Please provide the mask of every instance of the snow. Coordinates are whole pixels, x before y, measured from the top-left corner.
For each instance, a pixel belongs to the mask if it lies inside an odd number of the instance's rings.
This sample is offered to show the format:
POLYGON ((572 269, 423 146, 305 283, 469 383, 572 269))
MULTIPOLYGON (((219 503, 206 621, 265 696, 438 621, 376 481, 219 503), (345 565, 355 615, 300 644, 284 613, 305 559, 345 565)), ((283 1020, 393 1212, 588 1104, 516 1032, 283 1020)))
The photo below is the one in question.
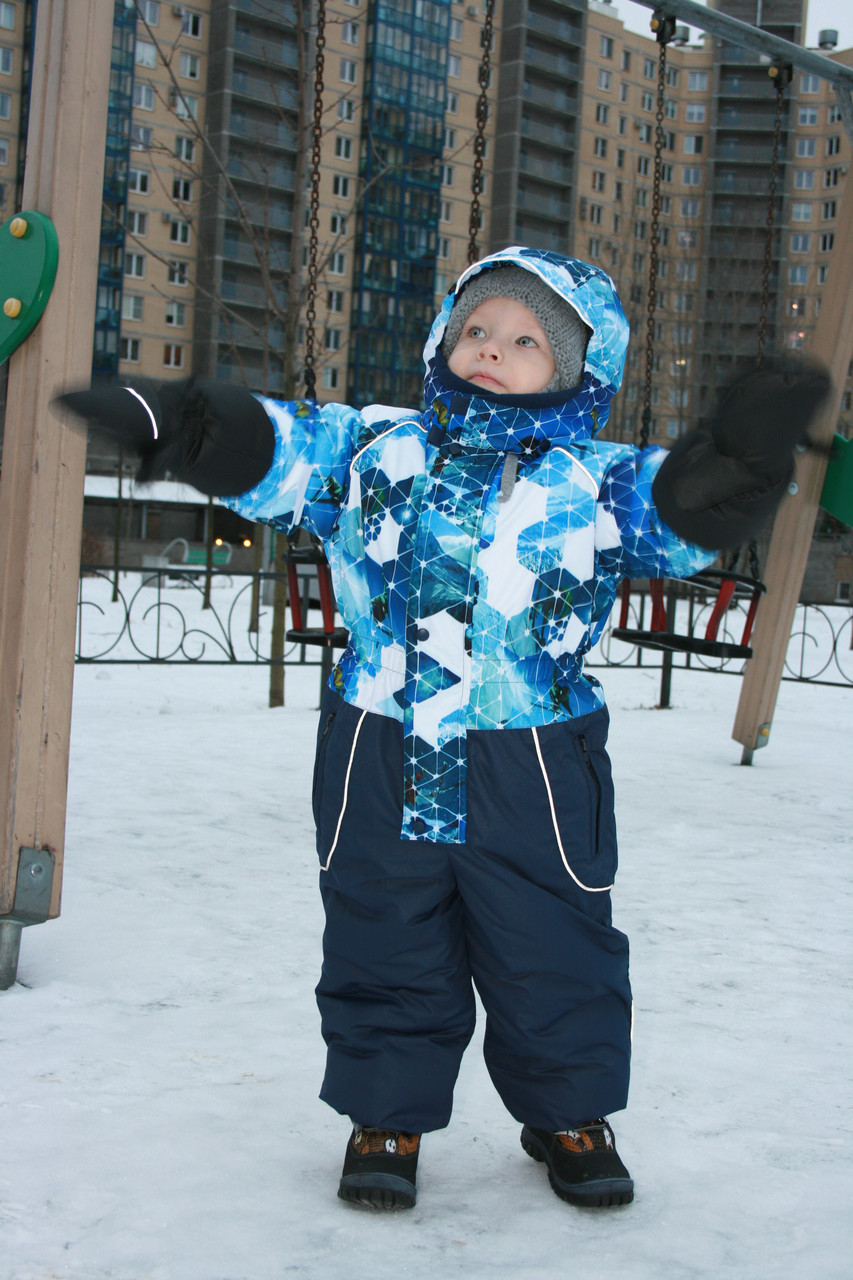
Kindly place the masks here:
POLYGON ((63 911, 59 920, 24 930, 18 984, 0 996, 0 1111, 5 1159, 0 1174, 0 1279, 13 1280, 279 1280, 286 1275, 353 1280, 582 1276, 586 1280, 787 1280, 803 1274, 850 1280, 853 1238, 850 1144, 851 1008, 849 966, 851 909, 849 725, 853 702, 847 690, 783 684, 769 746, 745 769, 730 732, 741 681, 712 674, 675 671, 672 711, 655 711, 658 676, 632 667, 601 673, 610 698, 621 851, 614 919, 632 938, 636 1058, 630 1107, 614 1119, 619 1146, 638 1186, 633 1206, 601 1211, 572 1208, 553 1195, 491 1087, 475 1039, 464 1060, 451 1127, 423 1141, 417 1208, 407 1214, 377 1215, 342 1204, 335 1194, 349 1124, 317 1100, 324 1057, 313 993, 320 962, 321 919, 309 799, 318 672, 287 668, 287 708, 269 711, 265 669, 174 666, 78 667, 76 679, 63 911))

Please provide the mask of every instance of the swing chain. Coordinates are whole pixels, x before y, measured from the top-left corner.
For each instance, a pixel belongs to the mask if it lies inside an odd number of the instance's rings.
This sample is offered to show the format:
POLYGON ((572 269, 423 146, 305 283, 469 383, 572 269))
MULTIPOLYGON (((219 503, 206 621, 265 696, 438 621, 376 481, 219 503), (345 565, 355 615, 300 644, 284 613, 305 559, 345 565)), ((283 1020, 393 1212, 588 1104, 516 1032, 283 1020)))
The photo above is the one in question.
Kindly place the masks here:
POLYGON ((479 197, 483 189, 483 173, 485 150, 485 130, 489 113, 488 94, 491 78, 491 53, 493 42, 493 21, 495 0, 486 0, 484 23, 481 35, 482 56, 478 72, 480 91, 476 107, 476 128, 473 143, 474 162, 472 176, 472 199, 470 208, 468 258, 469 265, 476 261, 479 255, 477 239, 481 223, 481 210, 479 197))
POLYGON ((760 368, 763 362, 767 331, 772 263, 772 251, 776 198, 778 186, 779 159, 784 91, 791 78, 792 70, 779 65, 775 64, 770 70, 777 69, 774 81, 776 92, 774 130, 771 157, 771 167, 763 262, 762 279, 757 337, 756 367, 760 368))
POLYGON ((316 398, 315 350, 316 305, 318 274, 319 209, 325 48, 325 0, 317 0, 317 28, 315 42, 315 61, 313 93, 312 150, 311 155, 312 175, 309 211, 309 241, 304 368, 305 396, 310 399, 316 398))
POLYGON ((657 301, 658 252, 660 241, 660 228, 662 168, 662 156, 665 140, 664 120, 665 112, 666 65, 666 45, 673 39, 675 32, 675 18, 662 16, 656 13, 652 19, 651 26, 659 45, 655 140, 653 166, 652 211, 650 230, 650 251, 646 331, 645 372, 640 438, 640 448, 646 448, 649 443, 651 420, 651 405, 655 334, 655 317, 657 301))

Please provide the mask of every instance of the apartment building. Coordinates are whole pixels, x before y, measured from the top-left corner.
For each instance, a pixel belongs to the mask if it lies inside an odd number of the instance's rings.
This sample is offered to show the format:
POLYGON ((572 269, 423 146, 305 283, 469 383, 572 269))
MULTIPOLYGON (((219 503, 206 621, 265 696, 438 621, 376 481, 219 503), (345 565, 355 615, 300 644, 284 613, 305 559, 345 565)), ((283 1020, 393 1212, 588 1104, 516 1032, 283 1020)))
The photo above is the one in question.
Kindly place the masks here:
MULTIPOLYGON (((607 431, 616 438, 637 439, 643 407, 648 337, 651 333, 651 439, 666 444, 709 411, 718 384, 736 361, 754 359, 763 285, 776 91, 760 58, 721 40, 673 41, 666 51, 657 278, 652 318, 648 309, 659 47, 653 38, 625 30, 616 5, 595 0, 496 0, 478 249, 526 242, 593 260, 615 277, 634 333, 625 376, 607 431)), ((280 395, 293 386, 302 362, 310 155, 311 29, 302 34, 296 7, 259 0, 201 0, 189 6, 158 0, 116 0, 94 369, 105 376, 228 376, 280 395)), ((316 306, 316 371, 321 399, 418 403, 423 339, 444 291, 467 262, 484 0, 328 0, 317 235, 320 278, 316 306)), ((806 347, 819 308, 850 150, 828 83, 797 74, 783 96, 779 173, 767 286, 767 343, 806 347)), ((22 80, 32 6, 30 0, 3 0, 0 4, 0 194, 8 217, 19 197, 22 80)), ((800 39, 803 0, 780 0, 767 10, 774 34, 800 39)), ((744 20, 755 16, 748 0, 723 0, 719 7, 744 20)))

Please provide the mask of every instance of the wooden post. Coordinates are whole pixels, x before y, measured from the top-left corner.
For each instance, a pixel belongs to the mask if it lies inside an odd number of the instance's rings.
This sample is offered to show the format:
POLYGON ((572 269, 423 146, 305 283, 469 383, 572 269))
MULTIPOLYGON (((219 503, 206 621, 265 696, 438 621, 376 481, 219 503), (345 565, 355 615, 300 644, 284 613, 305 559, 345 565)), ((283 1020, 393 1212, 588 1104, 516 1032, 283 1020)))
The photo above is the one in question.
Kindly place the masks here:
POLYGON ((62 425, 48 409, 50 399, 64 386, 89 384, 91 372, 114 0, 40 0, 37 14, 23 204, 50 217, 58 234, 59 262, 55 286, 39 325, 10 360, 0 505, 0 908, 4 969, 0 986, 14 982, 20 926, 13 913, 22 850, 50 851, 40 862, 25 854, 27 875, 53 875, 46 917, 59 915, 86 442, 85 429, 62 425))
MULTIPOLYGON (((753 642, 754 655, 745 672, 731 737, 743 745, 742 764, 751 764, 754 750, 767 744, 793 622, 805 572, 827 464, 827 456, 809 451, 799 455, 796 476, 797 491, 784 499, 774 525, 764 576, 768 590, 759 608, 753 642)), ((810 351, 828 365, 833 381, 833 393, 810 433, 815 442, 830 446, 836 427, 847 371, 853 352, 853 190, 848 176, 836 223, 835 240, 810 351)))

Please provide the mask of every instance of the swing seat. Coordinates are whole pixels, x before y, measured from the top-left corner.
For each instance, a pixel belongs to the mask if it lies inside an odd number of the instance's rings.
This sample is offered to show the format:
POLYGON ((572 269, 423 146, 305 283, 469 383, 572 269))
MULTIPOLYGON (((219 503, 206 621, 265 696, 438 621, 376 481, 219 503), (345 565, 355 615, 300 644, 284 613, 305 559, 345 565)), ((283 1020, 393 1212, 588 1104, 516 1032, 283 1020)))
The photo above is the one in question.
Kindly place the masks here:
POLYGON ((724 570, 706 569, 684 580, 688 584, 717 594, 704 636, 684 635, 668 630, 664 600, 665 579, 652 579, 649 583, 652 606, 651 627, 647 630, 628 628, 631 582, 626 579, 621 587, 621 608, 619 625, 611 631, 613 638, 644 648, 682 652, 720 660, 749 659, 753 652, 749 644, 760 597, 766 590, 765 584, 748 576, 724 570), (739 643, 716 639, 720 624, 727 610, 736 601, 748 601, 744 627, 739 643))
POLYGON ((328 562, 321 546, 290 547, 285 556, 292 627, 286 631, 286 639, 305 645, 332 648, 346 648, 349 638, 347 629, 335 625, 335 605, 328 562), (298 570, 299 565, 311 565, 315 568, 323 626, 319 628, 305 625, 298 570))

